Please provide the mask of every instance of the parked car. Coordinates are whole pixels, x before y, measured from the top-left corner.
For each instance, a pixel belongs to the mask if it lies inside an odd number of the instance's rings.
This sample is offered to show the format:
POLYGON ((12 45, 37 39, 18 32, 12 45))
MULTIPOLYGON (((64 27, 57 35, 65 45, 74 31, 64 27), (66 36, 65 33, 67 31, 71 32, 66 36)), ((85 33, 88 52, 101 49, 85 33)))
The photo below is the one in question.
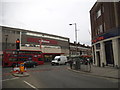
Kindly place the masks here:
POLYGON ((38 65, 37 62, 33 61, 25 61, 24 64, 25 67, 31 67, 29 68, 33 67, 36 67, 38 65))

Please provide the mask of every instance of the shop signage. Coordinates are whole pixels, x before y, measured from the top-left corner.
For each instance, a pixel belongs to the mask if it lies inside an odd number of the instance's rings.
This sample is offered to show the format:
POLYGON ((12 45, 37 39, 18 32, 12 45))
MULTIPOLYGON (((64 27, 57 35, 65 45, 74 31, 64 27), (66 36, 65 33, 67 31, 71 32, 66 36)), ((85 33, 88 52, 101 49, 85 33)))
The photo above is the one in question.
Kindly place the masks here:
POLYGON ((39 43, 52 44, 58 44, 58 42, 54 40, 49 40, 36 38, 27 38, 27 42, 32 42, 39 43))
POLYGON ((92 43, 94 43, 98 41, 110 38, 118 36, 120 36, 120 28, 115 28, 111 30, 110 31, 99 36, 98 34, 99 37, 93 40, 92 39, 92 43))
POLYGON ((94 43, 96 42, 104 39, 103 35, 102 37, 99 37, 91 41, 94 43))

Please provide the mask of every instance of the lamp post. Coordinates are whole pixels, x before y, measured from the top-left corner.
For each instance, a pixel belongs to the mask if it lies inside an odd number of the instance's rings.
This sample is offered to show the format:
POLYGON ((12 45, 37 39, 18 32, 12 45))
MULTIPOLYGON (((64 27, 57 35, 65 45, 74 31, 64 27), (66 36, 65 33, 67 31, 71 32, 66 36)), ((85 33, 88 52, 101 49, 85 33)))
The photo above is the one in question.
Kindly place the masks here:
POLYGON ((77 24, 75 23, 71 24, 68 25, 75 25, 75 38, 76 44, 75 42, 76 46, 76 55, 77 53, 77 24))

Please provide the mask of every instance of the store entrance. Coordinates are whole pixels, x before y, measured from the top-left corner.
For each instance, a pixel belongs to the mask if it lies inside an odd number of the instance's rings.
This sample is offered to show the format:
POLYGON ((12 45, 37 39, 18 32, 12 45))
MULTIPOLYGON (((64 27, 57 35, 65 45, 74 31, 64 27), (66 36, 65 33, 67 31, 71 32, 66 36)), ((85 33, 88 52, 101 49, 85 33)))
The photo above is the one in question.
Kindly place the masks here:
POLYGON ((108 41, 106 41, 105 44, 105 48, 106 60, 106 65, 109 65, 112 66, 110 65, 114 66, 114 60, 113 51, 112 44, 112 40, 108 41))
POLYGON ((101 66, 100 63, 100 51, 98 51, 96 52, 97 58, 97 66, 101 67, 99 66, 101 66))

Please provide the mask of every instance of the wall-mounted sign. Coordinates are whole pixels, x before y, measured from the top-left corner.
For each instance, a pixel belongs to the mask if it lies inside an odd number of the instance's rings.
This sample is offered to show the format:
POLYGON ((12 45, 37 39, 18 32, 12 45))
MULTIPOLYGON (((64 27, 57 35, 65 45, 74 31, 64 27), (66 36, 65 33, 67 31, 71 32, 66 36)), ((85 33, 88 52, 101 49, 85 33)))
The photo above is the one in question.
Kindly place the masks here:
POLYGON ((120 36, 120 28, 115 28, 113 29, 108 32, 101 35, 97 35, 100 37, 98 37, 93 40, 92 39, 92 43, 94 43, 101 40, 110 38, 118 36, 120 36))
POLYGON ((99 37, 91 41, 94 43, 96 42, 104 39, 103 35, 102 37, 99 37))
POLYGON ((37 38, 27 38, 27 42, 32 42, 39 43, 52 44, 58 44, 58 42, 54 40, 49 40, 37 38))

